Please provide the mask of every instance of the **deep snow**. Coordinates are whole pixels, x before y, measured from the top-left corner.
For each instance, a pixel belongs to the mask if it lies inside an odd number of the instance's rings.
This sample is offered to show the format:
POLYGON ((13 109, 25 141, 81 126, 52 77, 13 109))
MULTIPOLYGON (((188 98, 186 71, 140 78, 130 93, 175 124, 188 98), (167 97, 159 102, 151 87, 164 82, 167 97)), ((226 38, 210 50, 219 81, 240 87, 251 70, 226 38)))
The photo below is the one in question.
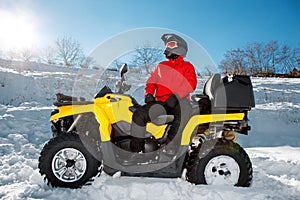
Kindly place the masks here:
MULTIPOLYGON (((245 148, 251 159, 254 171, 254 178, 251 188, 243 188, 219 186, 193 185, 183 179, 137 178, 129 177, 109 176, 103 173, 90 185, 76 190, 60 188, 52 188, 45 183, 39 173, 37 167, 39 154, 43 146, 51 137, 49 119, 49 115, 53 107, 52 102, 56 92, 60 92, 91 98, 104 83, 100 79, 110 83, 112 87, 114 82, 118 79, 114 73, 105 73, 95 70, 86 71, 46 66, 33 63, 27 64, 0 60, 0 187, 0 199, 233 199, 300 199, 300 138, 299 134, 300 122, 300 79, 252 78, 255 94, 256 106, 249 114, 251 130, 248 136, 239 135, 238 142, 245 148), (83 87, 90 88, 90 90, 78 90, 83 87)), ((137 95, 138 93, 137 87, 144 82, 145 78, 141 75, 127 74, 128 81, 136 85, 130 92, 137 95)), ((202 91, 201 82, 197 89, 202 91)))

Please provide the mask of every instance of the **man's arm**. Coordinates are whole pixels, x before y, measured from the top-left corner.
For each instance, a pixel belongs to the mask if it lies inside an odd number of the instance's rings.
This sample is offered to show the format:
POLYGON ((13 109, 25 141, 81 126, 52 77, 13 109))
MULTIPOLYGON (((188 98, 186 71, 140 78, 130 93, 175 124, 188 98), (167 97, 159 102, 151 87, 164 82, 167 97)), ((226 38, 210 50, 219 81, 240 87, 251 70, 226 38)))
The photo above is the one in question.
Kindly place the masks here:
POLYGON ((186 66, 186 70, 184 74, 185 80, 184 79, 183 84, 180 90, 178 90, 178 94, 180 98, 184 98, 196 89, 197 81, 195 70, 192 64, 188 63, 186 63, 185 68, 186 66))
POLYGON ((150 73, 150 75, 147 80, 146 82, 145 95, 145 96, 149 94, 155 95, 154 94, 157 87, 157 77, 158 65, 157 65, 154 70, 150 73))

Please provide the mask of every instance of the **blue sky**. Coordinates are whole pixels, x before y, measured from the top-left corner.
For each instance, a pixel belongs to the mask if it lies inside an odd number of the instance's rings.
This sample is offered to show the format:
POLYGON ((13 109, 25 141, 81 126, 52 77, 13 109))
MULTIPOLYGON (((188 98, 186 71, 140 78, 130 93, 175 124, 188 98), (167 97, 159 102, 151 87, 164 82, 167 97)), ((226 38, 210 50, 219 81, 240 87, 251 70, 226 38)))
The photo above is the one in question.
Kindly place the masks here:
POLYGON ((119 33, 137 28, 150 27, 158 27, 170 29, 180 32, 192 38, 206 49, 216 63, 219 64, 226 50, 238 48, 253 42, 267 42, 273 40, 295 47, 300 44, 300 0, 189 0, 185 1, 173 0, 83 0, 1 0, 0 5, 0 12, 7 11, 11 12, 15 14, 22 13, 26 13, 27 22, 34 27, 34 31, 31 35, 35 34, 39 45, 47 45, 54 42, 56 38, 65 35, 71 36, 80 42, 86 53, 92 51, 98 44, 119 33))

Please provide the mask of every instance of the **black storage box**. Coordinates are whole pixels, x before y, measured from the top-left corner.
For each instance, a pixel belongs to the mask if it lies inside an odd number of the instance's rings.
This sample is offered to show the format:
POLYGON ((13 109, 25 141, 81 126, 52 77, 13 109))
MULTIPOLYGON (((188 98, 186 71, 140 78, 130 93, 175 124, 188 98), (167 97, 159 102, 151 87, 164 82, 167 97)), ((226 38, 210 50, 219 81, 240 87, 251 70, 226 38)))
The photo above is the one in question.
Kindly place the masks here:
POLYGON ((252 84, 249 76, 239 75, 234 75, 232 81, 227 81, 228 77, 223 78, 223 84, 222 84, 216 89, 213 102, 213 107, 218 108, 230 109, 234 110, 236 109, 241 110, 249 110, 253 107, 255 107, 255 103, 252 84))

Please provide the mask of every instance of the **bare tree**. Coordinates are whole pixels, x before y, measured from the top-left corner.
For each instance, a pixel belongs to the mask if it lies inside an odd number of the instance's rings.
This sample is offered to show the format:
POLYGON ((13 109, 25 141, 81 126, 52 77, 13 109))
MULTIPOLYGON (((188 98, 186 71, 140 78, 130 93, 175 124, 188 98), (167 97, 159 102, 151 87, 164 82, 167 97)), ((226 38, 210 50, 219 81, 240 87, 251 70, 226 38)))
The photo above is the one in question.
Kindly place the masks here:
POLYGON ((58 52, 58 58, 62 61, 64 65, 68 67, 78 64, 82 60, 83 52, 80 45, 78 41, 72 38, 72 37, 65 36, 60 38, 59 37, 56 41, 56 44, 58 52))
POLYGON ((47 63, 48 64, 55 64, 56 54, 56 49, 55 51, 54 47, 49 46, 45 48, 42 52, 40 56, 40 57, 42 61, 47 63))
POLYGON ((300 60, 300 47, 293 50, 287 45, 281 45, 276 41, 271 41, 266 44, 262 43, 252 43, 248 44, 245 48, 239 48, 232 50, 227 51, 224 55, 225 58, 221 61, 220 67, 224 73, 234 73, 238 74, 245 73, 253 75, 260 74, 265 76, 269 76, 273 75, 277 73, 289 73, 293 69, 299 66, 300 60))
POLYGON ((262 67, 263 65, 262 56, 263 58, 263 44, 261 43, 251 43, 253 44, 248 44, 248 45, 245 49, 245 55, 247 59, 248 63, 247 69, 248 67, 248 69, 251 74, 255 74, 263 71, 262 67))
POLYGON ((88 56, 86 57, 82 57, 81 65, 80 63, 81 68, 86 68, 84 69, 91 68, 95 67, 96 63, 96 62, 92 57, 88 56))
POLYGON ((221 61, 221 65, 220 66, 224 73, 235 74, 245 74, 247 73, 246 69, 247 63, 244 50, 238 48, 238 49, 227 51, 225 55, 225 59, 221 61))
POLYGON ((300 45, 299 43, 297 48, 295 48, 294 53, 294 59, 299 70, 300 68, 300 45))
POLYGON ((265 45, 263 49, 264 71, 267 73, 273 73, 277 70, 275 70, 278 64, 279 49, 279 45, 277 41, 271 41, 265 45))
POLYGON ((33 50, 32 50, 28 48, 22 48, 24 49, 19 50, 18 55, 19 55, 18 57, 23 61, 28 62, 32 61, 32 60, 35 56, 33 50))
POLYGON ((154 66, 155 65, 160 61, 163 59, 163 50, 156 47, 154 47, 148 44, 145 44, 141 46, 136 48, 133 55, 133 59, 132 61, 133 65, 138 66, 142 66, 144 67, 147 74, 151 73, 150 72, 150 67, 154 66))
POLYGON ((8 59, 13 60, 18 59, 18 54, 16 49, 14 48, 9 50, 7 55, 8 57, 8 59))
POLYGON ((123 62, 119 59, 115 59, 112 63, 110 67, 111 68, 117 70, 119 70, 121 68, 122 64, 124 64, 124 62, 123 62))
POLYGON ((0 47, 0 58, 3 59, 4 58, 3 53, 3 51, 0 47))
POLYGON ((279 50, 278 56, 276 61, 278 66, 277 71, 280 71, 286 73, 290 72, 295 66, 295 63, 293 63, 293 53, 292 49, 288 46, 287 45, 283 45, 279 50))

